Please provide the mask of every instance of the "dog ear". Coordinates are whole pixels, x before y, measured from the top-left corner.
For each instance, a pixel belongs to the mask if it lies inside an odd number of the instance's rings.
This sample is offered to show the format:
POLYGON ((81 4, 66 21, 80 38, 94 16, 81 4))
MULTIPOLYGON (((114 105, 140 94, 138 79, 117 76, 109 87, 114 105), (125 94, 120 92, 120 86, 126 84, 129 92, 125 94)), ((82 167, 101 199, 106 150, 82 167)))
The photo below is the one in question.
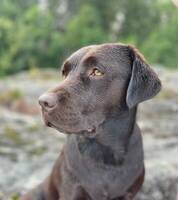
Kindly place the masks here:
POLYGON ((130 81, 128 86, 126 98, 126 102, 129 108, 131 108, 141 102, 149 99, 156 95, 160 90, 161 88, 161 82, 158 77, 157 75, 150 67, 146 62, 144 58, 139 52, 138 50, 131 46, 128 46, 130 52, 130 56, 132 60, 132 69, 130 81))

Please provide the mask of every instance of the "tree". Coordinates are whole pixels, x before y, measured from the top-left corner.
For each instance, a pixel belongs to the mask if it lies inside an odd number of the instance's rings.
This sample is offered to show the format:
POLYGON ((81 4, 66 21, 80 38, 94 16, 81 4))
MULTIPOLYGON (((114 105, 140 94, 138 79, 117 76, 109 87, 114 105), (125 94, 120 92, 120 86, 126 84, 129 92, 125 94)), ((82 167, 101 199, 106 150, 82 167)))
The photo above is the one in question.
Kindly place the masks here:
POLYGON ((68 54, 72 51, 84 46, 96 43, 101 43, 105 41, 107 41, 107 36, 101 26, 101 22, 96 10, 92 6, 88 5, 83 5, 85 6, 82 6, 78 14, 72 18, 72 20, 67 24, 65 33, 63 33, 64 37, 64 41, 63 44, 65 51, 66 49, 66 54, 68 54))
POLYGON ((160 21, 160 17, 159 15, 160 13, 159 8, 158 1, 152 0, 141 0, 127 1, 123 0, 120 6, 120 10, 123 14, 124 18, 121 29, 118 33, 118 37, 122 39, 127 39, 128 37, 136 39, 135 40, 136 46, 140 46, 141 44, 148 36, 158 25, 160 21))
POLYGON ((161 7, 162 20, 159 25, 150 35, 142 46, 142 50, 152 63, 159 63, 166 66, 171 67, 177 67, 178 65, 178 36, 178 17, 177 8, 170 4, 165 3, 161 7))
MULTIPOLYGON (((58 67, 58 58, 61 50, 60 43, 61 35, 59 31, 55 27, 53 23, 53 16, 51 16, 49 12, 44 12, 40 10, 38 4, 31 4, 30 6, 24 7, 24 4, 21 8, 19 4, 15 7, 16 4, 14 3, 12 7, 8 7, 7 4, 8 0, 4 5, 3 12, 4 12, 3 16, 0 16, 0 37, 1 41, 0 48, 0 75, 6 75, 4 74, 14 73, 22 70, 27 69, 33 66, 42 67, 58 67), (15 22, 13 17, 11 16, 15 16, 15 22), (19 15, 18 10, 21 14, 19 15), (17 12, 17 14, 13 14, 17 12)), ((20 2, 17 0, 15 2, 20 2)))

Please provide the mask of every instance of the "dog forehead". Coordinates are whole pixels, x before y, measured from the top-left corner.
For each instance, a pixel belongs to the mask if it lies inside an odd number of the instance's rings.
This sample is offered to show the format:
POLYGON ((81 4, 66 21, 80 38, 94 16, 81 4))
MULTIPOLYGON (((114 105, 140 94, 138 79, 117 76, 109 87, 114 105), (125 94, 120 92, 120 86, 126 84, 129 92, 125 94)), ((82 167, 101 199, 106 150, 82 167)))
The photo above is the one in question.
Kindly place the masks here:
POLYGON ((128 46, 123 44, 117 43, 106 43, 104 44, 96 45, 92 45, 84 47, 78 50, 71 55, 67 60, 68 61, 74 66, 77 66, 79 63, 84 61, 88 59, 86 58, 92 57, 96 57, 97 60, 105 66, 110 68, 113 66, 118 66, 117 69, 118 69, 124 70, 122 69, 123 67, 125 72, 128 70, 130 70, 127 66, 131 64, 131 60, 129 58, 129 51, 128 46))
POLYGON ((75 65, 76 64, 91 50, 93 50, 98 46, 96 45, 91 45, 89 46, 88 46, 81 48, 80 49, 76 51, 67 58, 67 61, 71 62, 70 63, 75 65))
POLYGON ((102 45, 98 48, 98 52, 99 56, 102 56, 104 60, 105 59, 110 61, 114 61, 121 62, 130 61, 129 56, 130 53, 127 45, 115 43, 108 43, 107 45, 107 43, 102 45))

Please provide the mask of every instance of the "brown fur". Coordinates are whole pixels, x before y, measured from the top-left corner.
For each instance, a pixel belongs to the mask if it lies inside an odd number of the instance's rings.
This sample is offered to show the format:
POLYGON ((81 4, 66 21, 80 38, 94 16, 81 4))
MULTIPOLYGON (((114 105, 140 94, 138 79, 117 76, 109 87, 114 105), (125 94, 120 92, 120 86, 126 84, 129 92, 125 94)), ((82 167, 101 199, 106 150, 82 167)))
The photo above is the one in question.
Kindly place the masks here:
POLYGON ((137 105, 143 101, 150 99, 158 93, 161 87, 160 81, 155 73, 149 66, 142 55, 133 47, 122 44, 105 44, 85 47, 72 54, 65 62, 63 66, 62 72, 65 77, 63 81, 40 97, 39 101, 42 108, 43 116, 45 124, 69 135, 66 143, 50 174, 45 181, 22 197, 21 200, 132 200, 140 189, 144 180, 144 159, 141 133, 137 125, 136 120, 137 105), (95 75, 95 69, 99 75, 95 75))

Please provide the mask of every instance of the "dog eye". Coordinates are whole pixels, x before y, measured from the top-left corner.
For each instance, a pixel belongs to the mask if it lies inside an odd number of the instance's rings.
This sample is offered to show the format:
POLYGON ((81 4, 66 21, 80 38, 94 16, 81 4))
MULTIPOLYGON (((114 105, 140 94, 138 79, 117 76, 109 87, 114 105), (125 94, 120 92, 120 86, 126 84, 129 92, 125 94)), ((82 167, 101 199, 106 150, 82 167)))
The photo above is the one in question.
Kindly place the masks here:
POLYGON ((90 74, 90 76, 101 76, 105 74, 96 68, 94 68, 90 74))

